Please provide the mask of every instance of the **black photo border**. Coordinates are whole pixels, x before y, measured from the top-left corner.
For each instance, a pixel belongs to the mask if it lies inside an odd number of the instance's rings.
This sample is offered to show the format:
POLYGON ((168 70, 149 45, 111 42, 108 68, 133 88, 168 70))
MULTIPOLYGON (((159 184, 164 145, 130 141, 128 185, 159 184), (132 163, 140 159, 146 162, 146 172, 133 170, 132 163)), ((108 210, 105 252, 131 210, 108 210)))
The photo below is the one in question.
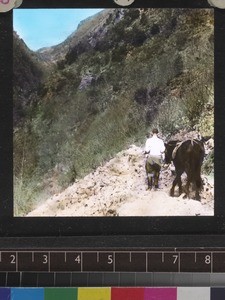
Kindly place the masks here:
MULTIPOLYGON (((218 242, 221 241, 221 245, 225 243, 225 156, 225 54, 225 10, 214 9, 215 23, 215 48, 214 52, 215 58, 215 125, 215 203, 214 216, 198 217, 87 217, 13 217, 13 141, 12 137, 13 129, 12 111, 13 107, 13 88, 12 84, 13 72, 13 36, 12 11, 0 14, 0 237, 47 237, 51 239, 55 237, 79 237, 81 242, 84 237, 90 236, 90 242, 96 241, 95 236, 101 237, 107 237, 108 242, 115 240, 120 236, 124 242, 130 244, 131 240, 138 247, 138 237, 144 236, 149 241, 157 241, 165 246, 169 236, 173 236, 176 243, 176 237, 180 237, 177 242, 188 236, 196 236, 196 242, 210 240, 209 236, 215 236, 218 242)), ((23 0, 22 7, 17 9, 30 8, 120 8, 111 0, 23 0)), ((206 0, 137 0, 129 7, 170 8, 211 8, 206 0)))

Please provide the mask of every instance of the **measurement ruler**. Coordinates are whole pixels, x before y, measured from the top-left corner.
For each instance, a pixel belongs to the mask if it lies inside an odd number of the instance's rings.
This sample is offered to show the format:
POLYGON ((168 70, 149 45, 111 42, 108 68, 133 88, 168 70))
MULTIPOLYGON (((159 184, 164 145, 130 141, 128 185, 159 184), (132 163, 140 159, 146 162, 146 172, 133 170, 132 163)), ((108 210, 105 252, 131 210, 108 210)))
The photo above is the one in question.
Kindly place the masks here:
POLYGON ((74 250, 66 251, 61 250, 55 251, 46 249, 42 251, 20 250, 4 250, 0 251, 0 272, 43 272, 47 273, 54 272, 76 272, 80 273, 87 272, 102 272, 106 273, 125 272, 140 272, 144 273, 151 272, 172 272, 176 273, 191 272, 218 273, 225 273, 225 249, 217 251, 211 251, 206 249, 202 250, 190 250, 186 251, 177 249, 165 251, 155 250, 150 249, 142 251, 117 250, 91 251, 74 250))

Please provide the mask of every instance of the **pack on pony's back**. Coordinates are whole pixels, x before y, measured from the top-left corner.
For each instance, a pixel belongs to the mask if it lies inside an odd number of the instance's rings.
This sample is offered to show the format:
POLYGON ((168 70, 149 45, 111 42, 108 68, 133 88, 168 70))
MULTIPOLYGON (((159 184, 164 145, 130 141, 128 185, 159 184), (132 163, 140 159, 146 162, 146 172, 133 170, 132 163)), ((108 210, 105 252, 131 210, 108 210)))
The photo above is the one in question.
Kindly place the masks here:
POLYGON ((195 199, 200 201, 200 193, 202 186, 201 171, 201 167, 204 159, 205 151, 203 142, 195 139, 191 139, 180 142, 178 141, 172 141, 166 144, 166 148, 165 159, 166 163, 173 161, 175 167, 176 175, 171 188, 170 193, 171 196, 174 196, 174 189, 177 184, 179 188, 179 196, 183 192, 182 188, 181 175, 185 172, 187 175, 187 182, 185 190, 187 197, 189 197, 189 188, 191 183, 193 184, 195 191, 195 199))

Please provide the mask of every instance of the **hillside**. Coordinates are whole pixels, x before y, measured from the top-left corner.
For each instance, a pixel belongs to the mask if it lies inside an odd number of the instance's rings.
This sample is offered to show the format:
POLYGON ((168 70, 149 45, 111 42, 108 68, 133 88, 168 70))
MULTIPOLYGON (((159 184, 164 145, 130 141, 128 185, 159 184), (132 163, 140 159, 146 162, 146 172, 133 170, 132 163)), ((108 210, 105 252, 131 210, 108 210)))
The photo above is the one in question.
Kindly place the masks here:
MULTIPOLYGON (((196 130, 203 136, 213 137, 214 128, 213 45, 213 11, 208 9, 197 10, 187 9, 111 9, 105 10, 81 23, 77 30, 73 33, 60 45, 40 50, 32 56, 32 61, 28 60, 28 67, 35 65, 35 77, 26 78, 21 67, 16 70, 16 91, 20 88, 24 90, 22 99, 18 92, 14 93, 14 106, 23 105, 23 123, 14 122, 14 179, 15 211, 16 215, 25 215, 42 201, 63 190, 76 181, 97 169, 131 144, 141 146, 145 141, 146 135, 153 126, 159 128, 166 141, 177 132, 196 130), (25 101, 28 91, 32 97, 32 101, 25 101)), ((207 173, 213 173, 213 150, 206 164, 207 173)), ((15 59, 19 58, 18 52, 24 55, 28 52, 24 47, 19 47, 14 50, 15 59)), ((24 60, 20 58, 17 64, 22 67, 24 60)), ((19 43, 18 37, 14 36, 15 44, 19 43)))

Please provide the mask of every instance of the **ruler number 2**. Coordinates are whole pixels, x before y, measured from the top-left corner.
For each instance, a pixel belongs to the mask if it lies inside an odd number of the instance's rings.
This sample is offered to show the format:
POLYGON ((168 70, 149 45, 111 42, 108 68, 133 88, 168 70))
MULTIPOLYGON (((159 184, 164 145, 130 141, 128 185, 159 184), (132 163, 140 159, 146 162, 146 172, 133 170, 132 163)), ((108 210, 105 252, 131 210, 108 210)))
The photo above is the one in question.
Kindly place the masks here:
POLYGON ((10 260, 11 258, 10 264, 15 264, 16 262, 16 256, 14 255, 10 255, 10 260))

